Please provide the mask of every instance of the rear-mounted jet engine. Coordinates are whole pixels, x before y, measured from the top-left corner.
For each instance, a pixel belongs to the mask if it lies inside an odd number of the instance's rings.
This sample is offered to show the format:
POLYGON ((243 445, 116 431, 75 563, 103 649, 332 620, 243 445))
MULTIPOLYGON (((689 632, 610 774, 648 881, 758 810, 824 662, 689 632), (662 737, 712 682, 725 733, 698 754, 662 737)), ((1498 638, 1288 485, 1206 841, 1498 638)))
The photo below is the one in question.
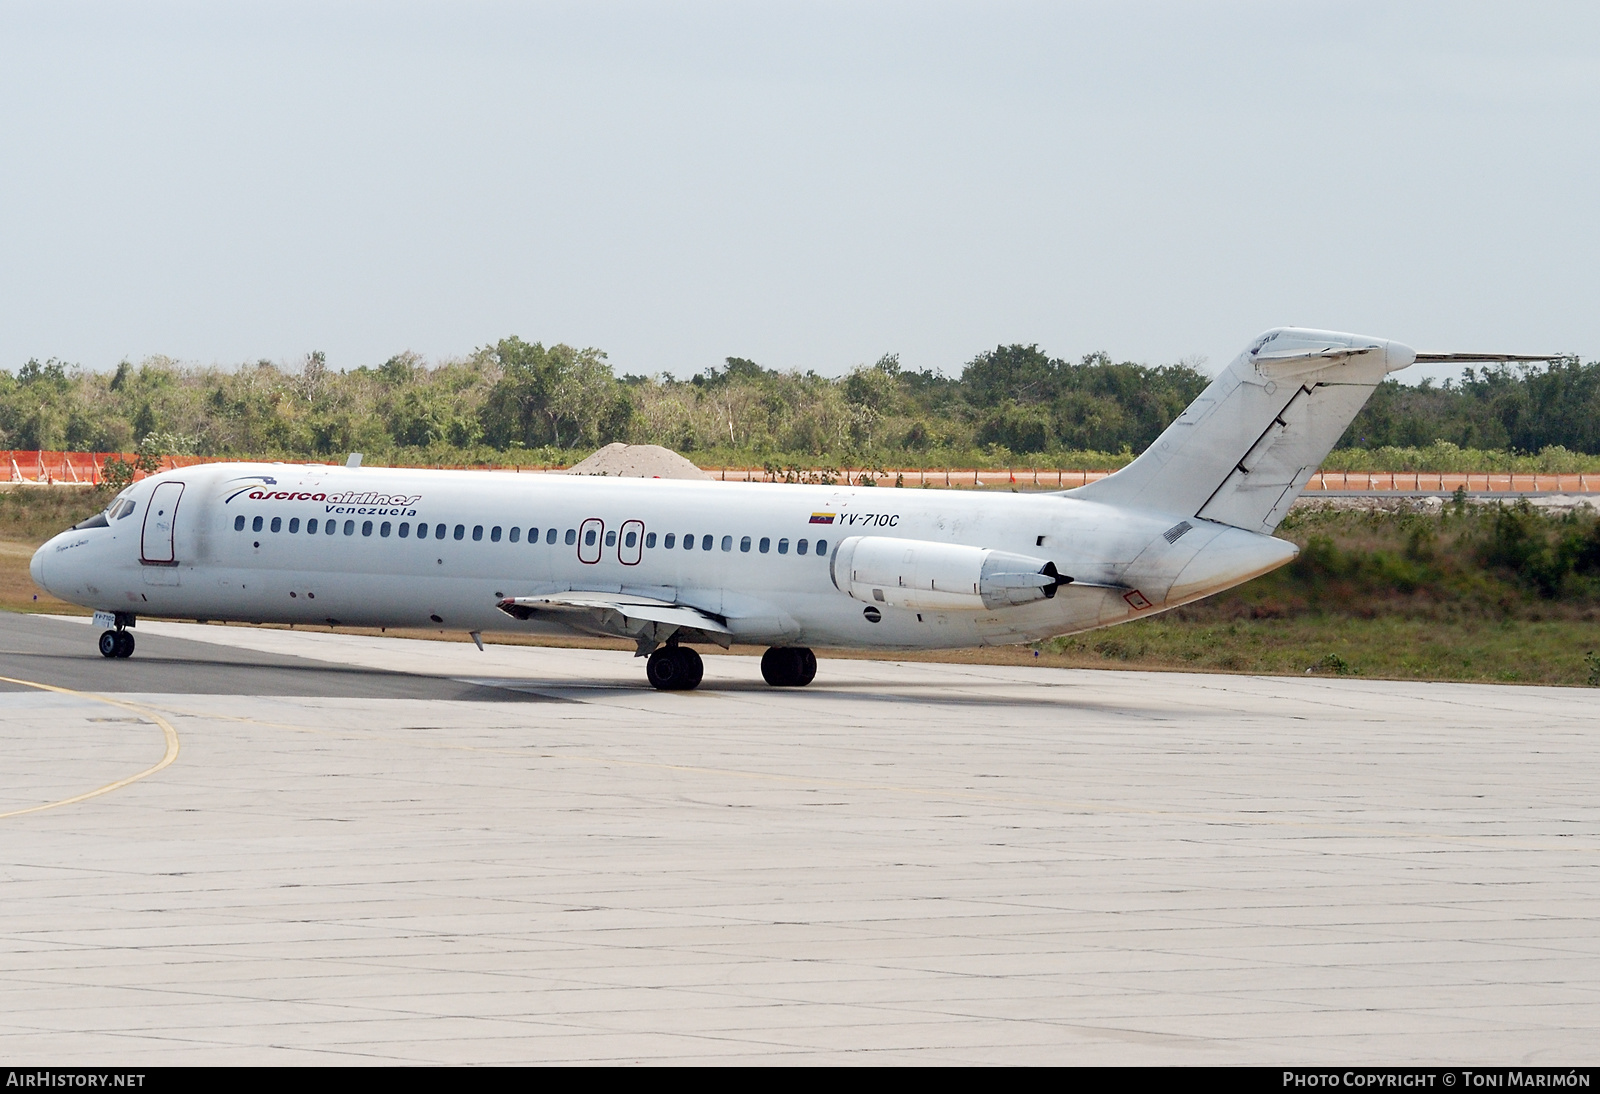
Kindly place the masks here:
POLYGON ((1060 575, 1052 561, 990 549, 929 541, 872 536, 847 538, 840 544, 830 566, 833 583, 841 591, 862 602, 919 611, 990 610, 1053 597, 1058 587, 1071 582, 1072 578, 1060 575))

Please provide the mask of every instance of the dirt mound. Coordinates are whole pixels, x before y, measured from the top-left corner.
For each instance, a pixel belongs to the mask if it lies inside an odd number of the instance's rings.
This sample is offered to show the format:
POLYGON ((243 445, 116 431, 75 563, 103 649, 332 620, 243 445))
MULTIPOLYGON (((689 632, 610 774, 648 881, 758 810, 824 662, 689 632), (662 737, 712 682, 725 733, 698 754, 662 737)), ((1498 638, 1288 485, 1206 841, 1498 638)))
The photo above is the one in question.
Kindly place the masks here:
POLYGON ((649 444, 632 445, 616 442, 604 447, 566 471, 567 474, 621 477, 709 480, 712 476, 703 471, 679 454, 661 446, 649 444))

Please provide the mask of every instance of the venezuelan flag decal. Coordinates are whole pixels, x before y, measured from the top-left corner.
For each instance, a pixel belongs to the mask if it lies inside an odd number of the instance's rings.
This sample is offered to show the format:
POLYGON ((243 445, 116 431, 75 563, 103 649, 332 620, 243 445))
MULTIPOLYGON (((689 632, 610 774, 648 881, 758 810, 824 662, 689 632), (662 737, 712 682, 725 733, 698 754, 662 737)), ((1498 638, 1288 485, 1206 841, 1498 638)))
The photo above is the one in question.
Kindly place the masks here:
POLYGON ((809 524, 830 524, 834 523, 835 513, 819 512, 815 512, 811 515, 809 524))

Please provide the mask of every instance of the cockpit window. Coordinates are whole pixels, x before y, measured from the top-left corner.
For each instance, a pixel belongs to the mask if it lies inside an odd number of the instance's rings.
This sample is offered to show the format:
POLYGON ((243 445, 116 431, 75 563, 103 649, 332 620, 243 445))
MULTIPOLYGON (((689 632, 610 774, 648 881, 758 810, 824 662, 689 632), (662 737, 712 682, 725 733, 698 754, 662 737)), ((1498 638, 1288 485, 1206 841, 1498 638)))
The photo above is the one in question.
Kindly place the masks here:
POLYGON ((115 503, 108 511, 108 517, 119 520, 131 515, 136 507, 136 503, 131 499, 123 498, 119 503, 115 503))

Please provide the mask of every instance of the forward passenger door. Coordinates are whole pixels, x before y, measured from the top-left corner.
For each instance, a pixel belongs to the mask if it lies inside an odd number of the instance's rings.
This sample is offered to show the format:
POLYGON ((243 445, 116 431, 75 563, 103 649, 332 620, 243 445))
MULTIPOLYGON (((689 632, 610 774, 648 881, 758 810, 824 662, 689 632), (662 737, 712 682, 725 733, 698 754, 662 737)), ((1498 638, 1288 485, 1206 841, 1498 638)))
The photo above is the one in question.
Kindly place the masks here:
POLYGON ((580 525, 577 549, 580 562, 591 565, 599 563, 603 547, 604 522, 598 518, 588 518, 580 525))
POLYGON ((174 542, 174 522, 184 485, 180 482, 167 481, 157 485, 147 503, 141 538, 141 562, 146 565, 165 566, 176 566, 174 542))

